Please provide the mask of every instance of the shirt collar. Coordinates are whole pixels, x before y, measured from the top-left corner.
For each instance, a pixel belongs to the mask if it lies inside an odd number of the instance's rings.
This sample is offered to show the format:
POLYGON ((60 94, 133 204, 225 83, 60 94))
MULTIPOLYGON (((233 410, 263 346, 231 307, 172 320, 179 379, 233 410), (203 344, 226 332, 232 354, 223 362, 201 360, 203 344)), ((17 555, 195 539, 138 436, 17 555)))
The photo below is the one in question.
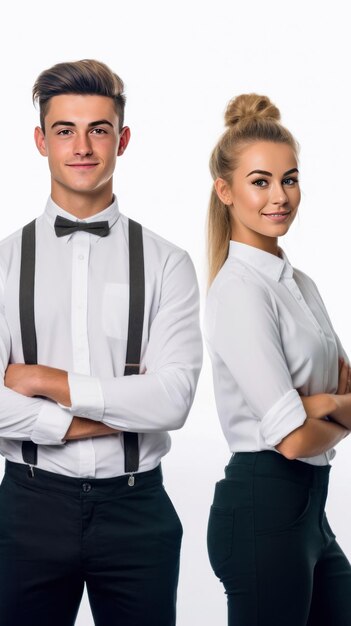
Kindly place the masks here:
POLYGON ((236 258, 249 265, 277 282, 282 278, 292 278, 293 274, 293 269, 284 251, 280 247, 281 258, 275 255, 246 244, 233 241, 230 241, 229 253, 228 256, 236 258))
MULTIPOLYGON (((44 214, 50 225, 54 230, 54 223, 57 215, 59 215, 73 221, 83 221, 87 223, 98 221, 107 220, 111 229, 118 220, 120 215, 117 198, 113 196, 112 204, 105 209, 83 220, 79 220, 73 215, 63 209, 53 201, 51 197, 48 198, 44 214)), ((66 239, 69 240, 72 235, 71 235, 66 239)))

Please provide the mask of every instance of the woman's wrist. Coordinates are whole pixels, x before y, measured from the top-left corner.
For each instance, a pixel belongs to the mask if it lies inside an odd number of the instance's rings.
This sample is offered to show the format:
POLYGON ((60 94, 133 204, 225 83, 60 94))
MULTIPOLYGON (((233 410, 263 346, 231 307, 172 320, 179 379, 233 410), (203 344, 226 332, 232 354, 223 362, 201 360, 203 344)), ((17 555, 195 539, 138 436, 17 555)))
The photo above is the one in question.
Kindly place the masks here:
POLYGON ((342 396, 335 396, 334 394, 322 393, 309 396, 301 396, 301 400, 303 404, 308 418, 313 419, 323 419, 332 414, 338 407, 337 403, 336 398, 342 396))

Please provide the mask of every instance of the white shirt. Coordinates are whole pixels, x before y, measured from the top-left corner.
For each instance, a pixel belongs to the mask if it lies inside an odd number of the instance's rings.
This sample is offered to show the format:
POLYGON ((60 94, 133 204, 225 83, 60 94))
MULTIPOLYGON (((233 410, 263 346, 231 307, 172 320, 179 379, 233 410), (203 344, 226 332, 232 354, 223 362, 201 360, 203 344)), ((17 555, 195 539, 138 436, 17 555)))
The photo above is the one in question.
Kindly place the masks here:
POLYGON ((8 460, 22 463, 21 440, 31 440, 39 444, 38 467, 49 471, 71 476, 104 478, 124 474, 123 437, 116 435, 77 441, 61 442, 74 415, 89 417, 117 429, 140 432, 140 472, 154 468, 170 447, 170 437, 166 431, 181 428, 191 407, 201 365, 202 346, 198 320, 198 288, 193 265, 187 253, 144 228, 145 282, 146 286, 144 323, 141 362, 142 375, 124 377, 128 325, 129 295, 128 219, 119 213, 116 199, 106 210, 84 221, 109 220, 110 234, 103 238, 82 231, 58 238, 54 230, 55 215, 75 219, 49 199, 45 212, 37 220, 37 232, 35 294, 35 314, 38 348, 38 363, 68 371, 72 407, 68 410, 49 400, 23 396, 3 386, 3 376, 8 363, 24 363, 19 318, 19 287, 21 230, 0 243, 0 451, 8 460))
MULTIPOLYGON (((299 394, 336 393, 338 382, 338 357, 347 357, 333 328, 322 300, 314 283, 307 275, 293 268, 282 251, 282 258, 247 245, 231 241, 228 258, 209 289, 205 317, 205 333, 213 367, 215 395, 220 421, 231 452, 272 450, 284 437, 304 423, 306 414, 299 394)), ((326 465, 334 455, 334 449, 326 453, 303 460, 315 465, 326 465)))

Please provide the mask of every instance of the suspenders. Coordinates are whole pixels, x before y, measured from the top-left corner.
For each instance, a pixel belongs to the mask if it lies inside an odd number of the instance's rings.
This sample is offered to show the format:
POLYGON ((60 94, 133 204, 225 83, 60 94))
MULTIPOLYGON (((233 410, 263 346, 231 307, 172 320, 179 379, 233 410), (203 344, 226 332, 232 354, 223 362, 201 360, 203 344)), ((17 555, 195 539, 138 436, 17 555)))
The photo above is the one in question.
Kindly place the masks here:
MULTIPOLYGON (((142 226, 129 218, 129 292, 130 298, 127 348, 126 361, 124 375, 139 374, 144 313, 145 293, 144 262, 142 226)), ((37 343, 35 323, 34 304, 36 235, 35 220, 23 227, 22 238, 19 298, 20 314, 20 321, 24 360, 26 364, 37 364, 37 343)), ((139 466, 139 445, 137 433, 124 432, 125 472, 131 474, 127 483, 131 486, 135 485, 133 473, 137 471, 139 466)), ((30 466, 31 475, 34 476, 34 466, 37 465, 38 445, 31 441, 22 441, 22 454, 24 462, 30 466)))
MULTIPOLYGON (((20 310, 20 321, 22 341, 24 360, 26 364, 37 364, 37 345, 34 312, 34 291, 35 269, 35 233, 35 220, 23 227, 22 238, 20 280, 19 302, 20 310)), ((24 462, 29 465, 32 477, 34 475, 33 467, 37 464, 37 458, 38 454, 37 445, 30 441, 22 441, 22 454, 24 462)))
MULTIPOLYGON (((129 219, 129 314, 127 348, 124 375, 139 374, 142 336, 144 315, 145 292, 144 262, 142 229, 141 225, 129 219)), ((133 472, 137 471, 139 466, 139 446, 137 433, 124 432, 125 472, 131 474, 128 483, 130 486, 134 486, 134 481, 133 472)))

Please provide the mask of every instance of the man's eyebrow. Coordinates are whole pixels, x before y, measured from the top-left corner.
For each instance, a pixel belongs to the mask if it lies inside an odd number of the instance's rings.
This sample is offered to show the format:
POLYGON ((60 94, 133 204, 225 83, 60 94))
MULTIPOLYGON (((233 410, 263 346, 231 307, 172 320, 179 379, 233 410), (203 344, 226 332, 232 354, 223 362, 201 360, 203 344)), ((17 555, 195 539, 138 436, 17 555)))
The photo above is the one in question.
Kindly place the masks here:
MULTIPOLYGON (((94 121, 89 123, 87 126, 91 128, 102 125, 108 125, 112 127, 113 129, 113 125, 109 120, 105 119, 101 119, 101 120, 94 121)), ((76 125, 74 122, 62 120, 58 120, 51 125, 51 129, 52 129, 58 126, 75 127, 76 125)))
POLYGON ((113 129, 113 125, 109 120, 105 119, 101 119, 101 120, 94 121, 89 123, 88 125, 89 127, 93 127, 106 124, 107 125, 111 126, 113 129))
POLYGON ((51 125, 51 129, 56 127, 59 126, 66 126, 73 127, 76 125, 72 122, 63 120, 58 120, 51 125))
MULTIPOLYGON (((269 171, 259 170, 258 169, 250 172, 246 177, 247 177, 253 174, 259 174, 272 177, 272 173, 268 172, 269 171)), ((294 167, 296 168, 292 168, 284 173, 283 176, 284 177, 291 174, 297 172, 298 174, 298 168, 294 167)))

